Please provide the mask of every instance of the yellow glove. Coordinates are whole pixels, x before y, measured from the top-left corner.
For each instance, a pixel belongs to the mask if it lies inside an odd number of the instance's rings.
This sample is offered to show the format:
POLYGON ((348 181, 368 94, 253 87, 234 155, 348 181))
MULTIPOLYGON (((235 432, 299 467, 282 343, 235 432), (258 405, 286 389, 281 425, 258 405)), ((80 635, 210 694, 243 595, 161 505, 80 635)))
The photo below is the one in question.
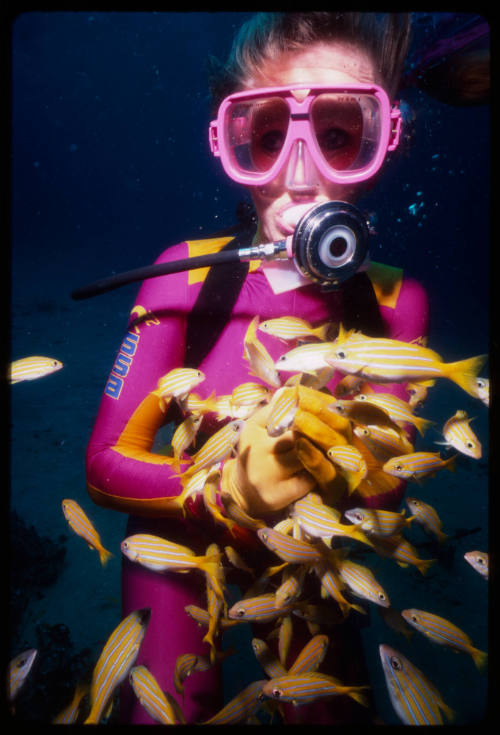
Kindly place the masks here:
POLYGON ((300 385, 298 405, 292 427, 277 437, 269 436, 266 427, 271 409, 269 405, 260 408, 247 420, 240 435, 237 458, 224 462, 221 485, 223 492, 227 492, 245 512, 253 516, 282 509, 318 486, 329 498, 338 496, 345 491, 346 483, 336 472, 334 466, 322 452, 337 444, 347 444, 351 437, 349 420, 328 409, 335 400, 332 396, 300 385))

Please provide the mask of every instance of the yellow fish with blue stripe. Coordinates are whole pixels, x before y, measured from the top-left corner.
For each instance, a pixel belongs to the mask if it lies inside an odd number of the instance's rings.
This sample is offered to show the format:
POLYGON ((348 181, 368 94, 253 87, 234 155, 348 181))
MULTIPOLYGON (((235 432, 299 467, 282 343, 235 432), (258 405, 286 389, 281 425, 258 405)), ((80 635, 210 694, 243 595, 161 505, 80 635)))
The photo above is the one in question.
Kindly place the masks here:
POLYGON ((359 376, 368 381, 383 383, 402 382, 419 382, 440 377, 449 378, 471 395, 477 395, 476 377, 487 359, 487 354, 445 364, 438 353, 414 342, 409 343, 389 338, 370 338, 353 330, 347 331, 340 325, 339 334, 330 352, 325 355, 325 362, 342 372, 359 376))
POLYGON ((161 724, 173 725, 177 723, 176 714, 172 701, 172 698, 162 691, 156 679, 145 665, 132 667, 129 674, 129 681, 136 696, 144 708, 155 721, 161 724))
POLYGON ((371 688, 367 686, 345 686, 337 678, 316 672, 296 674, 289 673, 284 676, 267 681, 262 688, 263 694, 273 699, 285 702, 293 702, 298 705, 314 701, 321 698, 328 698, 341 695, 347 695, 363 706, 368 707, 368 702, 362 691, 371 688))
POLYGON ((447 706, 438 690, 417 667, 412 664, 404 655, 388 645, 382 643, 379 647, 379 652, 388 692, 393 706, 401 721, 406 725, 444 725, 442 711, 450 721, 454 718, 454 712, 447 706))
POLYGON ((113 555, 113 554, 104 548, 99 535, 90 520, 77 502, 71 499, 63 499, 62 506, 63 513, 69 525, 75 533, 84 539, 90 548, 98 551, 99 557, 103 567, 113 555))
POLYGON ((432 476, 445 467, 450 471, 454 472, 456 455, 443 459, 438 452, 420 451, 394 457, 387 460, 383 466, 383 471, 389 474, 402 479, 418 481, 427 477, 432 476))
POLYGON ((83 724, 98 724, 109 704, 114 691, 127 676, 136 659, 150 620, 151 608, 144 608, 131 613, 121 621, 108 639, 93 671, 90 693, 90 712, 83 724))
POLYGON ((8 380, 12 385, 20 382, 34 380, 51 374, 59 370, 64 367, 62 362, 54 358, 39 356, 33 356, 24 358, 11 362, 8 368, 7 375, 8 380))
POLYGON ((486 664, 488 658, 488 654, 476 648, 469 637, 465 632, 445 618, 439 616, 426 611, 413 608, 401 610, 401 614, 408 624, 437 644, 449 647, 456 651, 460 651, 465 652, 471 655, 477 667, 481 670, 486 664))
POLYGON ((260 697, 265 680, 258 680, 248 685, 214 716, 202 723, 206 725, 215 724, 213 725, 235 724, 246 720, 256 713, 262 705, 260 697))
POLYGON ((10 662, 8 670, 8 697, 11 702, 16 697, 26 680, 38 653, 37 649, 27 649, 13 658, 10 662))

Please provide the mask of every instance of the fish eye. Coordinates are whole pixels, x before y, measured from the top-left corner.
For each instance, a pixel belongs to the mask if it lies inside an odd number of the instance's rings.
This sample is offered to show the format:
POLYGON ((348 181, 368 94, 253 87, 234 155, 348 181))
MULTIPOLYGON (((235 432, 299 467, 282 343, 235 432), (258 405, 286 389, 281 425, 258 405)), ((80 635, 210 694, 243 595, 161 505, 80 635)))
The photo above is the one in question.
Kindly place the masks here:
POLYGON ((272 691, 272 693, 273 697, 278 698, 281 696, 281 690, 277 688, 274 688, 272 691))
POLYGON ((356 520, 361 521, 363 520, 363 515, 360 513, 355 513, 354 516, 356 520))
POLYGON ((403 469, 403 465, 399 463, 393 466, 396 471, 402 471, 403 469))
POLYGON ((478 564, 483 565, 484 563, 484 561, 482 557, 477 557, 476 561, 477 561, 478 564))
POLYGON ((391 665, 394 670, 398 671, 402 670, 402 666, 400 661, 397 657, 393 656, 392 658, 391 656, 390 663, 391 665))
POLYGON ((244 607, 241 607, 236 610, 236 614, 238 617, 242 617, 244 616, 246 611, 244 607))
POLYGON ((128 542, 124 540, 122 543, 123 548, 126 549, 130 546, 129 545, 128 542))
POLYGON ((386 600, 386 597, 384 593, 380 592, 378 595, 379 600, 384 601, 386 600))
POLYGON ((358 400, 362 401, 366 401, 367 400, 367 396, 363 394, 359 394, 358 396, 358 400))
POLYGON ((340 350, 336 352, 336 354, 337 358, 341 359, 345 359, 346 355, 346 353, 342 350, 340 350))
POLYGON ((466 443, 466 447, 470 449, 473 449, 475 445, 474 444, 473 442, 469 441, 467 442, 466 443))
POLYGON ((418 619, 417 615, 413 614, 412 616, 411 614, 411 618, 413 622, 418 622, 418 619))
POLYGON ((481 388, 485 387, 485 383, 482 379, 478 378, 479 379, 476 379, 477 386, 481 388))

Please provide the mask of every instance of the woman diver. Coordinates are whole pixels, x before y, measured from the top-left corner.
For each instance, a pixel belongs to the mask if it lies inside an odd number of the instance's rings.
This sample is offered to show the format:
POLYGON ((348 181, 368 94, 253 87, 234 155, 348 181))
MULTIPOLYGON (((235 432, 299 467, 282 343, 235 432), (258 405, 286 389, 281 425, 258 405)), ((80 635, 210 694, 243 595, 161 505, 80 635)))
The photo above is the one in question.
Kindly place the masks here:
MULTIPOLYGON (((88 492, 96 504, 129 514, 127 534, 148 533, 185 545, 203 555, 211 542, 234 545, 253 563, 267 553, 247 532, 232 538, 205 510, 202 499, 189 500, 186 517, 171 511, 170 499, 182 491, 177 471, 166 457, 151 450, 158 430, 168 422, 180 423, 183 417, 172 403, 165 415, 154 392, 160 378, 173 369, 188 365, 200 369, 206 378, 195 390, 203 398, 228 393, 249 379, 248 364, 242 357, 243 339, 256 313, 262 320, 295 315, 315 325, 330 322, 405 341, 425 338, 428 326, 428 301, 423 287, 396 268, 370 263, 339 288, 329 290, 303 272, 289 259, 275 263, 262 261, 175 273, 145 281, 139 291, 124 339, 106 385, 87 451, 88 492)), ((227 63, 214 72, 212 84, 215 118, 210 127, 211 148, 230 178, 248 189, 257 215, 246 219, 235 235, 239 246, 281 241, 292 235, 300 220, 313 208, 328 202, 341 202, 353 207, 361 195, 375 184, 387 153, 397 147, 401 119, 395 101, 410 40, 410 14, 338 12, 257 13, 238 32, 227 63)), ((206 631, 184 612, 187 605, 207 606, 203 574, 156 574, 124 558, 122 569, 122 614, 150 606, 151 620, 136 663, 146 664, 164 690, 171 691, 177 657, 186 653, 208 655, 208 644, 202 640, 206 631)), ((273 439, 265 431, 265 412, 259 411, 244 423, 236 456, 223 462, 220 489, 247 511, 268 519, 279 518, 282 510, 316 486, 316 480, 297 457, 295 431, 273 439)), ((351 614, 336 630, 322 669, 350 684, 367 684, 359 632, 351 614)), ((187 723, 204 722, 223 706, 220 664, 187 678, 182 706, 187 723)), ((296 708, 284 707, 287 722, 366 723, 374 715, 345 696, 296 708)), ((158 264, 235 246, 231 235, 177 244, 161 253, 158 264)), ((378 493, 349 497, 349 503, 396 510, 405 486, 393 483, 378 493)), ((125 682, 120 696, 121 721, 134 724, 153 722, 125 682)), ((275 361, 283 351, 279 341, 263 333, 260 339, 275 361)), ((205 437, 221 427, 213 413, 205 416, 202 427, 205 437)), ((294 644, 309 639, 304 622, 294 620, 294 644)), ((408 401, 404 385, 392 384, 383 388, 408 401)), ((333 393, 339 376, 326 385, 333 393)))

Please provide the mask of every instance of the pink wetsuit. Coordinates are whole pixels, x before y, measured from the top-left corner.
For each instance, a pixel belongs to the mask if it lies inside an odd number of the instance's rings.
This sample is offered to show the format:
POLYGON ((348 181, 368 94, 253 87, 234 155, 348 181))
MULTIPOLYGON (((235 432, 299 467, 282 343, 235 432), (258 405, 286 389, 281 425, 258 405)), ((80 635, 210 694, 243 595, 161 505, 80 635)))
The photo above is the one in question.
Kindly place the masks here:
MULTIPOLYGON (((87 479, 89 492, 95 503, 130 514, 127 535, 138 532, 154 533, 190 547, 202 555, 209 543, 221 537, 221 529, 198 504, 193 505, 194 517, 187 520, 168 517, 168 498, 179 494, 181 487, 173 469, 162 456, 151 452, 156 433, 166 419, 155 397, 150 395, 161 376, 184 363, 186 317, 196 300, 203 278, 197 270, 153 278, 144 282, 139 292, 127 332, 107 382, 87 452, 87 479)), ((148 666, 164 690, 174 695, 173 674, 177 657, 183 653, 208 654, 209 646, 201 641, 206 630, 195 623, 183 610, 187 604, 206 607, 204 574, 196 570, 185 574, 157 574, 124 559, 122 568, 123 616, 136 609, 150 606, 153 612, 137 661, 148 666)), ((342 320, 341 300, 337 292, 322 292, 314 283, 277 295, 272 291, 262 267, 255 263, 246 277, 229 321, 214 347, 199 367, 207 377, 194 391, 202 396, 229 394, 240 383, 257 379, 249 375, 248 364, 243 358, 243 339, 251 319, 258 313, 261 320, 290 315, 299 316, 313 324, 342 320)), ((401 270, 374 265, 369 272, 389 337, 410 341, 426 335, 428 320, 427 296, 419 284, 402 276, 401 270)), ((178 698, 188 722, 203 722, 220 709, 222 702, 219 666, 204 672, 196 672, 186 679, 184 700, 178 698)), ((152 723, 151 719, 126 683, 122 686, 121 703, 122 721, 132 723, 152 723)), ((181 243, 166 250, 156 262, 180 259, 197 253, 195 244, 181 243)), ((365 505, 396 508, 404 491, 401 486, 390 494, 365 499, 365 505)), ((290 348, 280 340, 259 332, 259 337, 275 360, 290 348)), ((408 400, 404 385, 378 386, 408 400)), ((322 702, 314 722, 328 722, 327 705, 322 702)), ((204 430, 212 431, 222 425, 204 423, 204 430)), ((341 376, 337 376, 328 387, 332 389, 341 376)), ((205 327, 210 330, 210 317, 208 313, 205 327)), ((227 538, 222 543, 235 543, 227 538)))

